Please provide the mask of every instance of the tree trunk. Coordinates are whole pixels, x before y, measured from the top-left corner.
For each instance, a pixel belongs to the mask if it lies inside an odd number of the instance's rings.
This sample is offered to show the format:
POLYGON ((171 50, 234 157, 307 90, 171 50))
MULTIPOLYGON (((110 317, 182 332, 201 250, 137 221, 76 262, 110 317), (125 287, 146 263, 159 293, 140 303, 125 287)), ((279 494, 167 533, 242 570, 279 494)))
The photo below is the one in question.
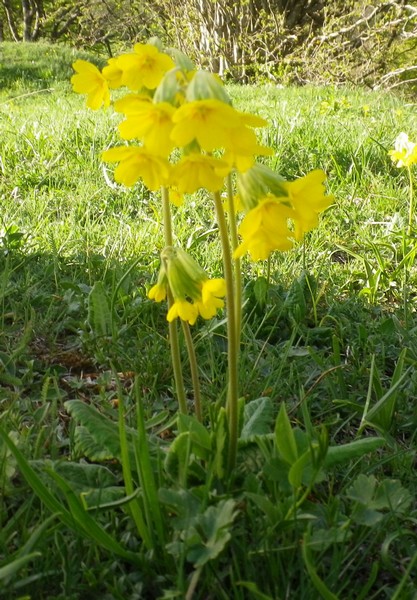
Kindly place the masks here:
POLYGON ((14 20, 13 13, 11 5, 10 0, 0 0, 4 8, 6 16, 8 26, 13 39, 15 42, 21 41, 21 37, 20 37, 14 20))

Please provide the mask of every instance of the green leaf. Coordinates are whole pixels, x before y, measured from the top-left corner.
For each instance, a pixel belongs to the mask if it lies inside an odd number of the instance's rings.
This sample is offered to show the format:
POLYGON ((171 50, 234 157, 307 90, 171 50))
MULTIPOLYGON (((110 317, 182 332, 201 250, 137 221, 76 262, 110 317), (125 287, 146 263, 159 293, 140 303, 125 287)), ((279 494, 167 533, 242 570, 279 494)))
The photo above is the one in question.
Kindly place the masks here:
POLYGON ((206 459, 211 451, 211 438, 210 434, 204 425, 198 421, 195 417, 189 415, 181 414, 178 417, 179 432, 189 432, 192 445, 192 451, 201 458, 206 459))
MULTIPOLYGON (((244 588, 248 589, 253 597, 257 600, 274 600, 272 597, 261 592, 257 586, 256 583, 245 581, 238 581, 235 585, 244 587, 244 588)), ((276 596, 275 600, 277 600, 276 596)))
POLYGON ((251 441, 257 436, 271 433, 273 425, 273 405, 271 399, 268 397, 262 397, 251 401, 245 405, 244 412, 244 420, 243 427, 241 432, 240 439, 246 441, 251 441))
POLYGON ((287 414, 285 404, 281 403, 280 410, 276 421, 275 432, 275 440, 276 446, 282 458, 291 465, 297 461, 298 457, 298 451, 295 436, 287 414))
POLYGON ((88 324, 95 335, 102 337, 111 336, 112 332, 112 315, 110 309, 110 305, 103 282, 97 280, 94 284, 89 294, 88 301, 88 324))
POLYGON ((183 432, 176 437, 171 444, 165 459, 165 468, 167 472, 171 477, 183 482, 185 482, 189 463, 189 458, 191 450, 191 438, 189 432, 183 432))
POLYGON ((92 539, 101 546, 113 553, 135 563, 137 562, 138 558, 135 554, 123 548, 116 539, 109 534, 94 518, 94 517, 87 512, 82 503, 66 480, 51 469, 47 471, 55 481, 64 494, 68 504, 73 519, 88 537, 92 539))
POLYGON ((185 531, 189 529, 199 513, 201 504, 200 501, 191 491, 183 489, 179 490, 175 490, 168 488, 160 488, 158 493, 159 501, 168 507, 169 511, 177 515, 173 522, 174 526, 177 531, 185 531))
POLYGON ((369 424, 373 424, 380 427, 384 431, 389 431, 392 424, 399 392, 399 388, 401 384, 406 378, 410 371, 410 369, 403 373, 405 359, 407 352, 407 348, 404 348, 400 354, 391 381, 391 387, 367 413, 364 417, 364 421, 369 424))
POLYGON ((8 580, 15 576, 21 568, 34 559, 41 556, 41 552, 35 552, 15 559, 3 566, 0 566, 0 581, 8 580))
MULTIPOLYGON (((236 506, 236 502, 232 499, 220 501, 216 506, 211 506, 201 515, 197 516, 197 521, 193 527, 199 538, 192 546, 187 554, 187 559, 193 563, 195 568, 199 568, 211 560, 215 559, 223 550, 231 537, 231 527, 234 520, 237 515, 236 506)), ((195 539, 196 535, 191 538, 195 539)))
POLYGON ((74 491, 81 495, 88 508, 97 507, 107 504, 111 504, 120 500, 125 497, 125 491, 124 487, 118 485, 117 477, 108 469, 104 466, 85 463, 61 462, 57 462, 52 464, 52 469, 67 481, 71 486, 74 491))
POLYGON ((338 597, 330 591, 326 585, 319 576, 316 569, 311 556, 310 547, 310 535, 308 531, 304 535, 302 547, 302 553, 303 559, 307 569, 308 574, 313 584, 319 593, 321 598, 324 600, 338 600, 338 597))
POLYGON ((324 467, 327 468, 331 467, 336 464, 347 462, 356 458, 359 458, 370 452, 374 451, 386 444, 384 438, 376 437, 371 437, 369 438, 360 439, 349 443, 337 446, 329 446, 324 462, 324 467))
POLYGON ((311 467, 312 463, 312 459, 310 449, 301 455, 292 465, 289 471, 288 478, 290 483, 293 487, 297 489, 302 485, 303 481, 304 474, 307 467, 311 467))
MULTIPOLYGON (((76 428, 75 435, 77 450, 84 454, 88 458, 93 461, 97 461, 115 459, 121 460, 121 451, 118 424, 112 421, 92 406, 81 401, 77 400, 71 400, 64 403, 65 408, 70 415, 82 423, 76 428)), ((137 434, 134 430, 128 429, 128 438, 130 446, 130 456, 133 464, 135 464, 135 458, 133 450, 133 444, 137 442, 137 434)))

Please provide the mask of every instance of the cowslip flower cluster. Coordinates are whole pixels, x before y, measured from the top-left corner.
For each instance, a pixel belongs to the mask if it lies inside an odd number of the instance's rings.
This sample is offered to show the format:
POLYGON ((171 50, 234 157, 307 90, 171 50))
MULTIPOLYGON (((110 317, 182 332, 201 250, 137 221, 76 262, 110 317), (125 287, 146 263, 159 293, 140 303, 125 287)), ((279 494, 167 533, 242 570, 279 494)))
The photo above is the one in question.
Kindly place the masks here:
MULTIPOLYGON (((165 187, 172 204, 181 205, 184 196, 202 188, 215 194, 221 191, 227 176, 236 173, 239 202, 245 213, 239 228, 242 243, 235 249, 234 256, 238 258, 248 252, 253 260, 264 260, 275 250, 287 250, 308 231, 317 225, 319 213, 332 203, 333 197, 325 195, 324 184, 325 176, 322 171, 315 171, 295 181, 286 181, 271 170, 255 161, 255 157, 272 155, 271 149, 259 143, 255 131, 268 123, 261 117, 240 111, 234 107, 220 79, 213 74, 195 69, 189 59, 177 51, 165 52, 159 41, 154 39, 145 44, 136 44, 131 52, 110 59, 102 70, 83 60, 74 62, 73 90, 87 95, 87 106, 93 109, 110 106, 110 90, 126 87, 129 93, 114 103, 114 109, 125 117, 117 128, 124 144, 105 150, 102 154, 103 161, 116 164, 114 175, 115 181, 130 187, 140 181, 152 192, 165 187)), ((149 292, 149 297, 157 301, 165 300, 169 289, 174 299, 167 316, 169 322, 178 317, 193 324, 199 316, 209 320, 223 304, 225 285, 222 279, 211 280, 190 256, 179 249, 170 246, 161 253, 162 264, 157 283, 149 292)))
POLYGON ((254 261, 268 259, 271 252, 276 250, 283 251, 290 249, 293 245, 293 240, 300 240, 304 234, 318 225, 318 214, 333 203, 333 196, 325 194, 324 182, 326 177, 322 170, 316 170, 297 180, 289 182, 282 179, 266 167, 255 166, 250 170, 238 177, 239 196, 246 213, 238 229, 243 241, 235 251, 234 256, 238 258, 249 252, 254 261))
POLYGON ((389 151, 389 155, 398 168, 405 167, 409 167, 413 164, 417 164, 417 146, 415 142, 410 141, 408 136, 405 132, 401 132, 397 137, 394 144, 394 149, 389 151))
POLYGON ((172 294, 174 300, 167 314, 167 320, 171 322, 178 317, 192 325, 196 322, 198 315, 205 319, 210 319, 216 314, 217 310, 223 308, 224 304, 223 298, 226 293, 226 285, 223 278, 209 279, 206 273, 191 256, 180 248, 168 247, 161 252, 161 259, 162 263, 157 282, 148 293, 148 297, 158 302, 165 300, 169 290, 172 294))

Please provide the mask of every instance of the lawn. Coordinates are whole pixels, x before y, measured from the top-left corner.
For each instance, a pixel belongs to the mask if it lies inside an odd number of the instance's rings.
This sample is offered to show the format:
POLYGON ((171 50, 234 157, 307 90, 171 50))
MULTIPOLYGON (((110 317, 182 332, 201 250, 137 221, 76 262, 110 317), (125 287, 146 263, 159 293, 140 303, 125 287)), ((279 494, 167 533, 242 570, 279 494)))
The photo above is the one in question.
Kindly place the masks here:
MULTIPOLYGON (((275 252, 265 262, 242 259, 243 313, 238 372, 239 390, 237 460, 228 470, 224 456, 228 441, 226 412, 227 334, 225 312, 191 326, 202 401, 202 421, 193 417, 195 394, 185 329, 178 334, 187 412, 179 411, 169 347, 165 303, 154 303, 146 295, 157 280, 164 237, 160 192, 151 192, 140 182, 129 188, 114 182, 114 165, 100 161, 103 150, 118 144, 117 125, 123 117, 111 109, 91 111, 70 86, 73 60, 89 58, 102 66, 103 61, 63 46, 1 43, 0 48, 0 571, 0 597, 7 599, 59 600, 164 598, 227 599, 411 600, 417 598, 417 482, 415 474, 417 414, 416 222, 414 210, 409 213, 416 170, 396 167, 388 155, 401 131, 417 139, 416 105, 406 97, 356 88, 284 88, 268 83, 252 86, 226 85, 235 107, 267 119, 268 126, 257 131, 260 142, 274 149, 274 155, 261 160, 289 181, 321 168, 327 175, 326 188, 335 201, 320 217, 320 224, 288 252, 275 252)), ((212 277, 223 277, 222 254, 218 242, 218 221, 209 195, 201 188, 172 210, 175 243, 188 251, 212 277)))

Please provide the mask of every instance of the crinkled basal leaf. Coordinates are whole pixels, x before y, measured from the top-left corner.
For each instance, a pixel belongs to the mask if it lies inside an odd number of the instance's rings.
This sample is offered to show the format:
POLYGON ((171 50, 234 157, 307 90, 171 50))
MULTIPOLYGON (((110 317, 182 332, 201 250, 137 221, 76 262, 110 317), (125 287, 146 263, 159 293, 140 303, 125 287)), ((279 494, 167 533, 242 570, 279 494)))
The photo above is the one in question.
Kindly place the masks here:
MULTIPOLYGON (((98 411, 92 406, 78 400, 65 401, 65 407, 71 416, 81 423, 75 430, 75 440, 77 450, 91 460, 98 461, 114 459, 120 459, 120 445, 118 424, 112 421, 98 411)), ((133 444, 137 434, 133 430, 129 430, 128 435, 128 440, 133 444)), ((132 465, 136 464, 132 446, 130 450, 132 465)))
POLYGON ((118 486, 118 482, 117 478, 108 468, 101 465, 92 465, 87 463, 57 462, 52 465, 53 470, 63 477, 72 487, 78 494, 82 495, 84 500, 89 507, 109 504, 119 500, 125 496, 125 490, 124 486, 118 486))
POLYGON ((112 332, 112 316, 109 303, 104 285, 101 281, 97 281, 91 289, 88 300, 88 324, 95 335, 100 336, 110 336, 112 332))
POLYGON ((242 440, 249 441, 255 437, 255 436, 268 434, 272 433, 274 418, 272 400, 268 397, 263 397, 254 400, 246 404, 244 410, 244 422, 240 438, 242 440))

